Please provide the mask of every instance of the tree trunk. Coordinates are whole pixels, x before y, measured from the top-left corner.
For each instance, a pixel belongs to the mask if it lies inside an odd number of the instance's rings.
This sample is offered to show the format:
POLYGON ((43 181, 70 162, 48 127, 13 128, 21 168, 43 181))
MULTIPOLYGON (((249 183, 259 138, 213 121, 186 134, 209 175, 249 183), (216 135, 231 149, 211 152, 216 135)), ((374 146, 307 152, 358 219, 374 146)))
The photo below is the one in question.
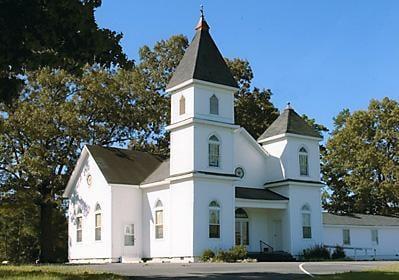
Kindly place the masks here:
POLYGON ((53 262, 53 256, 54 250, 52 224, 52 219, 54 208, 52 203, 48 201, 40 204, 40 243, 40 254, 39 259, 41 263, 48 263, 53 262))

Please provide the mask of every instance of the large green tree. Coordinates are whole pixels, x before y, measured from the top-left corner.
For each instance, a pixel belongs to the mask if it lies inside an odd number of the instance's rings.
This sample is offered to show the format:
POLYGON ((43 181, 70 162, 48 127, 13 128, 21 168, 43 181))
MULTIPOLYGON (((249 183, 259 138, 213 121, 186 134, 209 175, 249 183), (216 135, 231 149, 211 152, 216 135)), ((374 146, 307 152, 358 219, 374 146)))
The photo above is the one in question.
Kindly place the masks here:
POLYGON ((94 19, 94 12, 101 4, 101 0, 69 0, 59 1, 37 0, 0 0, 0 100, 10 101, 13 96, 17 96, 18 91, 22 85, 22 77, 26 71, 37 69, 44 66, 55 68, 63 68, 69 71, 79 71, 85 63, 106 65, 117 64, 130 67, 133 63, 128 60, 122 50, 120 43, 122 36, 108 29, 100 29, 94 19))
MULTIPOLYGON (((0 216, 0 231, 3 235, 2 240, 17 238, 15 232, 21 227, 30 234, 35 229, 38 251, 42 263, 56 260, 60 248, 54 245, 59 244, 65 245, 65 222, 61 196, 77 159, 84 144, 97 144, 106 146, 126 143, 127 140, 144 138, 158 130, 157 108, 147 97, 147 92, 142 90, 142 77, 137 71, 111 70, 96 66, 83 68, 83 75, 72 75, 63 70, 53 70, 46 68, 36 72, 28 73, 26 84, 18 99, 10 106, 3 105, 0 111, 0 207, 4 214, 8 209, 16 209, 22 213, 9 213, 0 216), (35 216, 25 225, 15 224, 14 218, 26 217, 26 209, 30 209, 29 214, 35 216), (25 205, 25 208, 18 209, 18 205, 25 205), (38 225, 32 226, 36 220, 38 225)), ((25 249, 22 240, 27 236, 22 234, 20 238, 10 245, 22 242, 20 246, 8 251, 11 258, 25 249)))
POLYGON ((367 110, 361 110, 351 113, 345 108, 334 120, 334 129, 330 138, 327 142, 323 156, 322 165, 323 179, 331 189, 332 193, 323 206, 331 212, 342 213, 351 213, 356 212, 360 213, 390 215, 399 215, 399 132, 399 102, 385 97, 382 101, 375 100, 371 101, 367 110))

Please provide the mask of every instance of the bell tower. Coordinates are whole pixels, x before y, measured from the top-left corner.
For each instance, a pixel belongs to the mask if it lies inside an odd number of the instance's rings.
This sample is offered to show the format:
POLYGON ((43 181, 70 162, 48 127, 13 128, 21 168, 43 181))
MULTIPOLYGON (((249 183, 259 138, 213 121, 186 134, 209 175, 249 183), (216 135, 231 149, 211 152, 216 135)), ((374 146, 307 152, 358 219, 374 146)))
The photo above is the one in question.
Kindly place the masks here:
POLYGON ((170 132, 170 216, 172 217, 170 231, 170 248, 172 256, 194 258, 199 257, 206 248, 231 248, 234 244, 234 187, 233 182, 236 178, 233 173, 234 153, 234 130, 240 127, 234 124, 234 93, 237 89, 237 85, 224 60, 209 32, 210 28, 202 13, 195 30, 195 35, 169 83, 166 90, 171 95, 171 123, 167 128, 170 132), (209 210, 211 205, 219 207, 219 213, 214 222, 218 224, 218 228, 209 229, 209 210))
POLYGON ((200 19, 195 29, 195 35, 165 90, 171 95, 171 122, 167 129, 171 132, 170 152, 171 156, 171 175, 195 171, 208 171, 232 173, 232 131, 239 127, 234 124, 234 93, 237 89, 237 85, 223 58, 209 32, 210 27, 206 21, 202 11, 200 19), (220 144, 220 149, 219 153, 220 159, 218 166, 209 166, 208 157, 208 140, 214 133, 220 144))

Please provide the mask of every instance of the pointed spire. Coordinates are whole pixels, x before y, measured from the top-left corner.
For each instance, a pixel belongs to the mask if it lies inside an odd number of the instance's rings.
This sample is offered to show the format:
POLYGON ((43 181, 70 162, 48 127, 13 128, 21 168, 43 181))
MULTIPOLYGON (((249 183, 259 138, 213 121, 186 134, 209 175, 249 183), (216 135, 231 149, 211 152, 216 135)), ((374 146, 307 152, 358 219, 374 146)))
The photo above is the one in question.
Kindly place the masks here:
POLYGON ((200 12, 200 18, 198 23, 196 27, 195 26, 195 30, 199 30, 199 31, 201 30, 208 31, 210 28, 206 21, 204 16, 204 12, 203 5, 201 5, 200 12))
POLYGON ((285 108, 285 110, 288 110, 293 109, 290 102, 288 102, 285 108))
POLYGON ((232 75, 223 57, 219 51, 209 32, 209 27, 205 20, 203 12, 203 8, 201 8, 201 17, 196 29, 195 35, 190 45, 186 50, 184 55, 172 76, 166 88, 167 90, 182 84, 187 81, 192 79, 204 81, 227 86, 237 88, 237 84, 232 75))

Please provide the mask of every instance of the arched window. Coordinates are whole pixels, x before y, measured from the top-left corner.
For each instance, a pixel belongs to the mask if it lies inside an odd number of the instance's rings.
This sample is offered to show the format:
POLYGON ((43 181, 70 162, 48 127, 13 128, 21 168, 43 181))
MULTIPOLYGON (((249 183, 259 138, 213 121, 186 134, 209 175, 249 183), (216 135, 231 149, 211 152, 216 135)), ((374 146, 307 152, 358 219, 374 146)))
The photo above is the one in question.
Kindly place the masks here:
POLYGON ((237 208, 235 211, 235 244, 238 245, 249 245, 249 224, 248 215, 245 210, 241 208, 237 208))
POLYGON ((209 203, 209 238, 220 238, 220 207, 218 203, 219 202, 213 201, 209 203))
POLYGON ((158 200, 155 206, 155 238, 158 239, 162 239, 163 237, 163 205, 161 201, 162 200, 158 200))
POLYGON ((179 104, 179 115, 181 115, 185 114, 185 98, 183 95, 180 97, 179 104))
POLYGON ((217 99, 216 95, 212 95, 210 99, 210 114, 218 115, 219 113, 218 98, 217 99))
POLYGON ((308 154, 307 150, 303 147, 301 147, 299 151, 299 157, 300 175, 303 176, 307 176, 309 175, 308 170, 308 154))
POLYGON ((310 208, 308 204, 304 204, 301 209, 302 215, 302 228, 303 238, 306 239, 310 239, 312 238, 311 221, 311 212, 310 208))
POLYGON ((100 241, 101 239, 101 208, 98 202, 95 207, 95 239, 96 241, 100 241))
POLYGON ((76 222, 76 242, 82 242, 82 209, 79 207, 77 211, 76 222))
POLYGON ((213 135, 209 137, 208 145, 209 151, 208 150, 209 156, 209 166, 214 167, 219 167, 220 161, 220 142, 218 138, 214 135, 213 135))

